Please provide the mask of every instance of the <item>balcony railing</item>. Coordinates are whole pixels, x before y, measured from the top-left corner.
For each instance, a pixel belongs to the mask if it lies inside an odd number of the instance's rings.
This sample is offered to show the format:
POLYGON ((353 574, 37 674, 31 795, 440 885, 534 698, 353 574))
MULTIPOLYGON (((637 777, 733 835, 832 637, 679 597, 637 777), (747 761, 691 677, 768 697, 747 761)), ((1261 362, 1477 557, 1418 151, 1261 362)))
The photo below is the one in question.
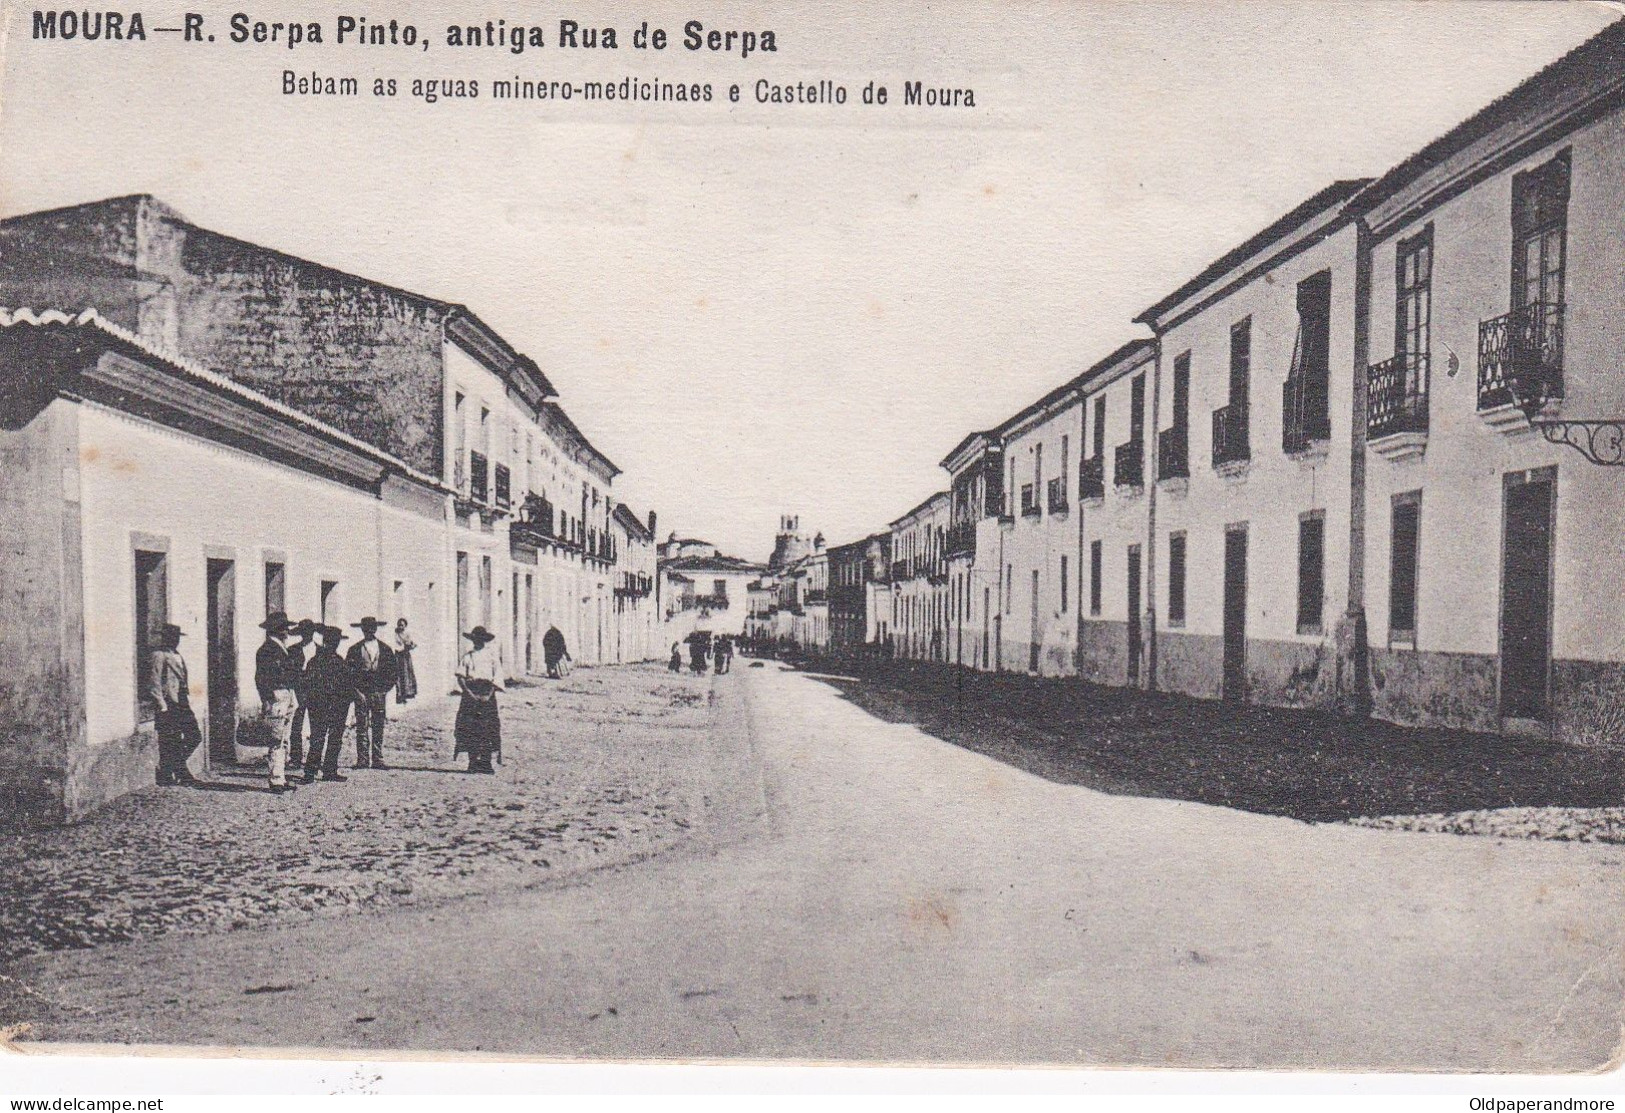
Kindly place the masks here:
POLYGON ((644 573, 622 572, 615 589, 615 595, 625 598, 639 598, 646 597, 652 593, 653 585, 652 577, 644 573))
POLYGON ((1368 436, 1373 439, 1400 433, 1427 432, 1429 422, 1428 395, 1429 357, 1427 353, 1401 353, 1388 360, 1369 366, 1367 373, 1367 422, 1368 436))
POLYGON ((1142 487, 1144 483, 1144 443, 1138 439, 1117 446, 1115 452, 1113 476, 1114 485, 1118 487, 1142 487))
POLYGON ((1158 480, 1189 479, 1189 444, 1188 427, 1177 426, 1160 431, 1158 435, 1158 480))
POLYGON ((967 520, 952 524, 947 530, 945 542, 946 554, 949 558, 967 554, 974 557, 976 550, 976 522, 967 520))
POLYGON ((1250 460, 1249 411, 1245 405, 1231 404, 1213 411, 1212 418, 1212 461, 1215 467, 1226 464, 1250 460))
POLYGON ((489 503, 488 464, 486 457, 477 452, 469 452, 469 497, 476 503, 489 503))
POLYGON ((1479 349, 1478 410, 1489 410, 1509 403, 1530 410, 1563 396, 1563 305, 1537 301, 1480 324, 1479 349))
POLYGON ((528 494, 521 505, 518 515, 511 527, 511 535, 533 544, 552 539, 554 535, 554 518, 552 506, 545 497, 533 492, 528 494))
POLYGON ((1329 395, 1328 380, 1317 376, 1288 376, 1283 385, 1283 424, 1282 443, 1283 451, 1290 454, 1305 452, 1316 442, 1330 440, 1329 395))
POLYGON ((1081 460, 1079 478, 1079 499, 1102 499, 1104 495, 1104 457, 1099 455, 1081 460))
POLYGON ((1034 484, 1022 484, 1020 495, 1020 504, 1022 517, 1038 517, 1042 512, 1034 484))
POLYGON ((511 487, 511 473, 508 466, 498 463, 495 468, 494 497, 495 504, 498 508, 507 509, 512 506, 511 487))
POLYGON ((1065 479, 1061 477, 1056 477, 1048 480, 1046 484, 1046 505, 1048 512, 1053 514, 1066 512, 1069 507, 1065 479))
POLYGON ((724 610, 729 608, 729 596, 725 593, 700 595, 685 597, 683 603, 686 609, 724 610))

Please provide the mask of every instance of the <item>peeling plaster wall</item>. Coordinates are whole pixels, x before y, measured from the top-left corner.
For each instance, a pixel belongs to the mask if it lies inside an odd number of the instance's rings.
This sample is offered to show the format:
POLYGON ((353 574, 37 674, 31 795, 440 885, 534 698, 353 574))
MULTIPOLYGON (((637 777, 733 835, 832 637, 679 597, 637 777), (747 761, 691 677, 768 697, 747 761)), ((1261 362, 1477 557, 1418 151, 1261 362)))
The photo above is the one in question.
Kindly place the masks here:
MULTIPOLYGON (((81 808, 69 786, 69 768, 84 747, 85 728, 83 713, 84 661, 79 548, 78 406, 61 398, 47 403, 7 396, 0 410, 0 520, 8 523, 0 544, 0 715, 0 826, 59 822, 73 817, 81 808)), ((33 368, 6 368, 0 382, 38 374, 33 368)))

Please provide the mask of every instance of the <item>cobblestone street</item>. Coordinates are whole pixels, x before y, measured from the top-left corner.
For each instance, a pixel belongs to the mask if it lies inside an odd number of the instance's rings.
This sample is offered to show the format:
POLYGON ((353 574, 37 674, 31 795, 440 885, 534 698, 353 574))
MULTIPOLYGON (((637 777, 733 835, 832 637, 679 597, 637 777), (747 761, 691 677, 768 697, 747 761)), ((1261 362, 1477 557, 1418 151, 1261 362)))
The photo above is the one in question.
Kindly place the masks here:
MULTIPOLYGON (((505 760, 494 777, 468 776, 452 761, 454 700, 441 696, 396 709, 386 737, 387 771, 353 771, 353 729, 346 735, 345 783, 316 783, 281 798, 265 792, 263 772, 216 776, 200 789, 153 789, 119 801, 76 827, 4 835, 8 875, 0 894, 0 963, 43 951, 78 949, 173 932, 214 932, 529 886, 594 867, 636 859, 683 840, 703 811, 713 713, 707 680, 644 667, 579 671, 564 681, 542 681, 507 692, 502 706, 505 760)), ((1 991, 0 1017, 13 1010, 1 991)))

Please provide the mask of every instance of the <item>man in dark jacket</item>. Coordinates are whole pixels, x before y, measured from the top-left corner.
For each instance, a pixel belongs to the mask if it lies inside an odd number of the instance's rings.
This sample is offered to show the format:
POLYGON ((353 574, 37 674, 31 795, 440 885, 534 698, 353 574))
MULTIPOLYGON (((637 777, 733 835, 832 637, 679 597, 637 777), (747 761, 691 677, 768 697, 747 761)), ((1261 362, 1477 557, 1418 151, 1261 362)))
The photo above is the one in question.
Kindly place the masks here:
POLYGON ((347 781, 337 770, 348 710, 355 697, 356 681, 345 660, 339 657, 337 650, 345 636, 339 628, 319 625, 320 642, 305 671, 303 682, 304 696, 311 723, 311 733, 304 766, 304 779, 307 784, 314 782, 319 772, 324 781, 347 781))
POLYGON ((266 638, 256 655, 255 683, 261 703, 262 720, 269 736, 268 768, 270 792, 284 794, 293 787, 286 782, 286 762, 295 701, 294 691, 300 672, 288 645, 290 623, 284 611, 271 612, 260 625, 266 632, 266 638))
POLYGON ((355 679, 356 733, 356 768, 387 769, 383 759, 383 741, 387 712, 387 696, 398 680, 398 667, 394 651, 375 636, 381 622, 370 615, 351 625, 362 630, 363 639, 349 649, 345 659, 355 679))
POLYGON ((296 768, 303 764, 305 740, 309 718, 302 681, 303 672, 316 651, 315 640, 321 625, 305 618, 289 627, 290 635, 300 639, 289 646, 289 652, 298 675, 294 689, 296 704, 290 732, 288 761, 290 766, 296 768))

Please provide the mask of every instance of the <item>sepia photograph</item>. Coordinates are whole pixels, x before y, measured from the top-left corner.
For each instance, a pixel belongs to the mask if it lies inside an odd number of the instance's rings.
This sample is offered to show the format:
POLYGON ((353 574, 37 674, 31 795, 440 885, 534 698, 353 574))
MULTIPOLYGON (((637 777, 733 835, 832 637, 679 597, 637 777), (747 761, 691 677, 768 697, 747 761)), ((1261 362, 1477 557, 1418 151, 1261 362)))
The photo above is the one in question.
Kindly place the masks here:
POLYGON ((494 8, 416 0, 381 9, 42 9, 4 2, 0 28, 0 1091, 11 1060, 159 1056, 1594 1076, 1619 1064, 1625 1005, 1625 9, 1609 3, 1427 2, 608 3, 494 8))

